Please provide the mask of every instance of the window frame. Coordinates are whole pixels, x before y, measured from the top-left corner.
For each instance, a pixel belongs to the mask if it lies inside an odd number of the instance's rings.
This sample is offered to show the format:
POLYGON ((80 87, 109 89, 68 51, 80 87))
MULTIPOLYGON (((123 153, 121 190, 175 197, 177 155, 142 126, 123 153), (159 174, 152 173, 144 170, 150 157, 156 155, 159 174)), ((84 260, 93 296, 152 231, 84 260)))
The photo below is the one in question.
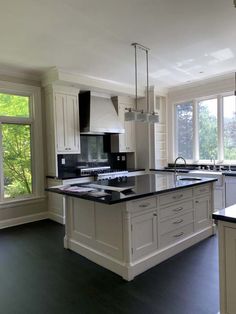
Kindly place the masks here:
POLYGON ((228 160, 224 159, 224 133, 223 98, 228 96, 232 96, 234 95, 233 91, 220 94, 207 96, 203 97, 199 97, 194 99, 188 100, 183 100, 177 103, 174 103, 174 112, 173 110, 175 130, 174 135, 175 138, 174 143, 174 150, 173 148, 175 159, 177 156, 178 149, 177 145, 178 141, 177 136, 177 123, 176 118, 177 120, 176 111, 177 105, 188 103, 193 103, 193 159, 191 160, 186 159, 187 163, 204 164, 208 164, 212 160, 201 160, 199 152, 199 132, 198 105, 201 101, 213 99, 217 99, 217 144, 218 158, 216 161, 217 164, 223 164, 221 163, 230 164, 236 164, 236 160, 228 160))
MULTIPOLYGON (((22 124, 30 125, 31 133, 31 158, 32 180, 32 193, 27 195, 18 196, 14 198, 4 198, 4 176, 5 175, 0 175, 0 206, 9 203, 9 204, 21 202, 25 200, 30 200, 45 197, 44 188, 44 177, 43 148, 42 125, 41 96, 41 91, 40 87, 28 85, 23 84, 0 81, 0 93, 12 95, 24 96, 29 97, 29 117, 20 117, 4 116, 0 116, 0 129, 3 123, 22 124)), ((2 137, 2 129, 0 135, 0 172, 3 174, 3 160, 2 137)))

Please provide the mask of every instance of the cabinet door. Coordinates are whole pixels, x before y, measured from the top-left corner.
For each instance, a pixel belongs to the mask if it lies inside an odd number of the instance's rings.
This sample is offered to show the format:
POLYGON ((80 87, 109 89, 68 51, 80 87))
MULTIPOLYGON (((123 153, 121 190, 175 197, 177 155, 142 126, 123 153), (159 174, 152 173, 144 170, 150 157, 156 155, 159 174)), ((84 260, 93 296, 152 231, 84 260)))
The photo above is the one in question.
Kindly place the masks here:
POLYGON ((80 147, 79 124, 79 111, 77 97, 73 95, 69 95, 58 93, 55 96, 55 120, 56 130, 57 152, 60 153, 80 153, 80 147))
POLYGON ((65 114, 66 120, 65 118, 66 132, 66 151, 80 153, 80 147, 79 126, 79 111, 77 97, 72 95, 67 95, 66 98, 66 103, 65 114))
POLYGON ((236 229, 230 228, 226 227, 228 228, 225 228, 225 272, 226 270, 225 276, 226 292, 225 290, 226 300, 226 305, 227 313, 230 314, 235 314, 236 312, 236 258, 236 229))
POLYGON ((225 190, 226 198, 226 207, 228 207, 232 205, 236 204, 236 178, 231 177, 230 179, 226 178, 226 192, 225 190))
POLYGON ((133 260, 136 260, 150 253, 154 252, 157 248, 157 216, 156 211, 152 211, 132 218, 131 220, 132 248, 132 252, 133 260))
POLYGON ((225 208, 225 199, 224 190, 223 188, 219 188, 215 187, 214 190, 214 211, 220 210, 224 208, 225 208))
POLYGON ((134 152, 135 150, 135 129, 134 122, 126 122, 125 120, 124 124, 125 132, 125 140, 126 152, 134 152))
POLYGON ((204 197, 195 199, 195 231, 203 229, 211 225, 211 219, 210 214, 211 216, 210 209, 210 200, 208 196, 204 197))
POLYGON ((57 152, 59 152, 60 153, 65 151, 66 147, 66 135, 65 116, 65 108, 66 96, 58 93, 58 94, 55 95, 55 104, 54 108, 55 114, 56 137, 56 142, 57 152))

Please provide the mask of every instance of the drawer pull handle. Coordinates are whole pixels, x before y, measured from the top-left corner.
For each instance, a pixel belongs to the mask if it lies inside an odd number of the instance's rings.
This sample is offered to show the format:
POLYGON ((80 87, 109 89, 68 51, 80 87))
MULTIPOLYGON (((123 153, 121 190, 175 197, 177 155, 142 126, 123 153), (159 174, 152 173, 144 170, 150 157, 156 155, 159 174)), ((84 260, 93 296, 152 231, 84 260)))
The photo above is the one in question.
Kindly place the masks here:
POLYGON ((195 203, 199 203, 200 202, 196 200, 195 203))
POLYGON ((185 220, 181 219, 179 220, 177 220, 172 223, 174 224, 179 224, 183 222, 185 220))
POLYGON ((157 214, 155 213, 153 213, 153 216, 157 216, 157 214))
POLYGON ((178 212, 184 209, 182 208, 184 207, 180 207, 172 210, 174 211, 172 212, 178 212))
POLYGON ((150 207, 150 203, 147 203, 139 205, 139 207, 144 208, 148 207, 149 205, 150 207))
POLYGON ((182 232, 173 236, 175 238, 182 237, 180 236, 184 235, 184 232, 182 232))
POLYGON ((205 189, 201 189, 198 191, 203 192, 208 191, 205 189))
POLYGON ((171 198, 175 199, 179 199, 183 197, 183 194, 179 194, 181 195, 174 196, 171 198))

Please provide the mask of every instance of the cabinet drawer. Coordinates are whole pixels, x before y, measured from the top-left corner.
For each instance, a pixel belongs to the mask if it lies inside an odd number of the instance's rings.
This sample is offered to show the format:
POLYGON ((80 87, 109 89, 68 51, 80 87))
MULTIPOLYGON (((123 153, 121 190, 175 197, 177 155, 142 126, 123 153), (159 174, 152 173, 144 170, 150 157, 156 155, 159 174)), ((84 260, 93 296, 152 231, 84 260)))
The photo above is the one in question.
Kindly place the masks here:
POLYGON ((192 198, 193 192, 192 194, 192 189, 183 190, 185 189, 176 192, 172 192, 167 194, 164 194, 160 196, 160 205, 163 205, 180 201, 183 199, 190 198, 192 198))
POLYGON ((151 197, 147 198, 135 201, 132 201, 130 205, 132 207, 130 207, 132 212, 144 210, 155 209, 156 207, 156 197, 151 197))
POLYGON ((194 229, 194 224, 192 223, 183 227, 173 231, 160 236, 160 247, 164 247, 181 240, 190 234, 193 233, 194 229))
POLYGON ((182 214, 193 209, 193 201, 191 200, 183 202, 180 203, 177 203, 173 205, 166 207, 162 207, 160 210, 160 219, 164 219, 165 218, 174 216, 182 214))
POLYGON ((161 235, 175 230, 180 228, 193 222, 194 218, 194 216, 193 211, 183 215, 162 221, 159 226, 160 228, 160 233, 161 235))
POLYGON ((197 187, 194 188, 194 196, 200 196, 202 195, 210 192, 210 188, 209 183, 208 185, 204 185, 197 187))

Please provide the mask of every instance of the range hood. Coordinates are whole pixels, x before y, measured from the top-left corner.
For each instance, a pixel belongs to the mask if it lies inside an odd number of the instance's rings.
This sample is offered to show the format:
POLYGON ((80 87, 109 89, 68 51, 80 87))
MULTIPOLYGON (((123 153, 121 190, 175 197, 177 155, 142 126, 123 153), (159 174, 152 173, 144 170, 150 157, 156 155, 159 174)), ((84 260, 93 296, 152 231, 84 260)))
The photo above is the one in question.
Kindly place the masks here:
POLYGON ((89 91, 79 93, 79 99, 80 121, 80 134, 94 134, 96 135, 109 133, 113 134, 124 133, 124 129, 119 119, 116 111, 111 99, 107 96, 101 94, 93 93, 89 91))

